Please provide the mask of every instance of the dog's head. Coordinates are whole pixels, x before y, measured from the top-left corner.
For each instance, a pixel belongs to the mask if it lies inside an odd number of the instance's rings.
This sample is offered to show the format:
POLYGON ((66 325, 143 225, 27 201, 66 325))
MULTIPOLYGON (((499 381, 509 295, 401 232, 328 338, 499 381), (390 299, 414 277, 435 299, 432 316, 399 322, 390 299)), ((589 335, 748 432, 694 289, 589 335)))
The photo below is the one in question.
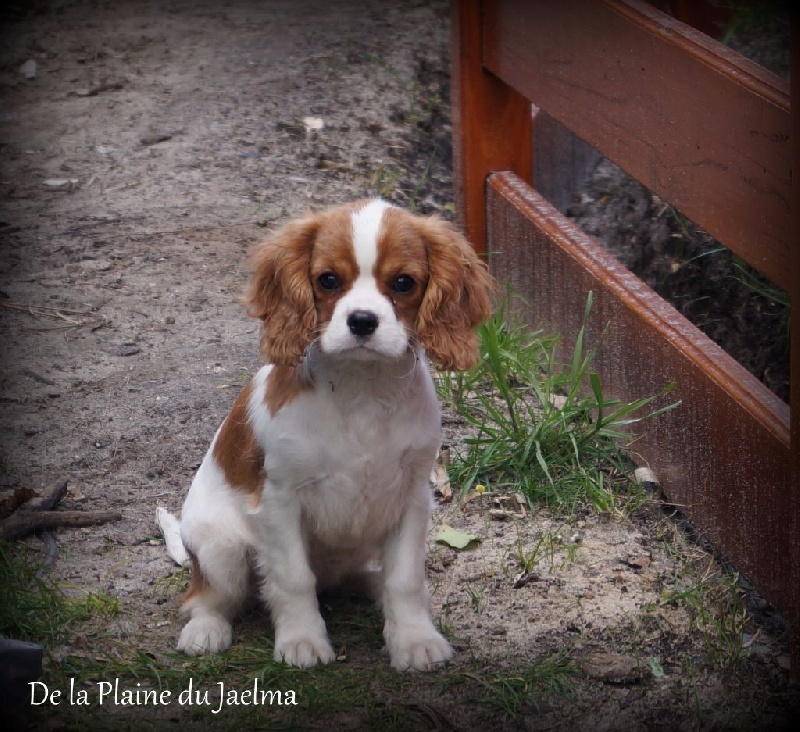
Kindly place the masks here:
POLYGON ((493 285, 485 266, 466 241, 450 224, 437 217, 419 217, 376 198, 311 214, 287 224, 254 250, 252 261, 253 275, 247 297, 250 314, 263 320, 262 351, 268 361, 277 364, 298 363, 310 343, 316 340, 322 352, 357 358, 398 358, 411 347, 422 346, 434 363, 446 370, 466 370, 476 363, 479 353, 474 328, 490 314, 493 285))

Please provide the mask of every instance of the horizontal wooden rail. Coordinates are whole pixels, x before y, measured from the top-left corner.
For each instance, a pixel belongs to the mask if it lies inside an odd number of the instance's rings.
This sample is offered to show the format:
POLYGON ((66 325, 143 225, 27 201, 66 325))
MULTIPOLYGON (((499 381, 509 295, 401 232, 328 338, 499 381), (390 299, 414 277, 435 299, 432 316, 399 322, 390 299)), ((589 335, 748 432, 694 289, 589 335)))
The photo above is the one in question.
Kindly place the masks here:
POLYGON ((681 406, 641 425, 641 439, 634 444, 634 452, 642 454, 663 482, 670 502, 683 508, 704 533, 784 613, 799 606, 800 587, 793 583, 787 547, 797 546, 796 530, 790 520, 794 498, 789 490, 789 411, 787 406, 672 307, 615 260, 612 255, 512 173, 501 173, 491 176, 487 190, 487 244, 493 273, 524 297, 515 305, 528 322, 562 336, 565 344, 573 343, 581 324, 585 301, 591 290, 594 301, 588 340, 599 345, 595 366, 608 393, 628 401, 659 393, 671 381, 677 385, 666 399, 681 401, 681 406))
MULTIPOLYGON (((605 155, 731 249, 783 289, 790 289, 791 255, 791 146, 788 84, 719 44, 637 0, 493 0, 482 3, 482 64, 497 96, 503 96, 502 81, 605 155)), ((496 117, 489 123, 474 123, 502 137, 507 148, 513 139, 527 145, 509 129, 504 136, 496 117)), ((480 136, 467 133, 473 150, 483 144, 480 136)), ((480 113, 485 118, 497 111, 486 105, 480 113)), ((475 13, 478 3, 461 3, 475 13)), ((527 180, 530 176, 508 165, 527 180)))

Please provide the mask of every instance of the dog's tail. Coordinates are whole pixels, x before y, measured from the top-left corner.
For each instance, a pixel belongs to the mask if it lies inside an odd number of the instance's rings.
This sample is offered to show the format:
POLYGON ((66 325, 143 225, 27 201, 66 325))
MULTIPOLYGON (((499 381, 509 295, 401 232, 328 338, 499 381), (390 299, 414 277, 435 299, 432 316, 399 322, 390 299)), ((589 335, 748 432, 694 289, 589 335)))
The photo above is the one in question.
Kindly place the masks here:
POLYGON ((180 523, 179 519, 161 507, 157 507, 156 516, 156 520, 165 541, 167 552, 172 559, 178 564, 183 567, 190 565, 190 558, 183 543, 180 532, 180 523))

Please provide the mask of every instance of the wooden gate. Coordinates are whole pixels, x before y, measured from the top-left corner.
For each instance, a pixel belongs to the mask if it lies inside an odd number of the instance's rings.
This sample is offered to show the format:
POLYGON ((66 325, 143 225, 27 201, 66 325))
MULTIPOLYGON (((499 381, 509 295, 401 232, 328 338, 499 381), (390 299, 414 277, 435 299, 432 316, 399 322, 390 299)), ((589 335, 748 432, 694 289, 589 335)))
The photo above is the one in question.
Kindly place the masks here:
MULTIPOLYGON (((593 333, 607 326, 595 364, 609 393, 626 401, 655 393, 672 380, 681 406, 646 425, 636 450, 658 475, 669 502, 680 505, 695 525, 792 624, 794 671, 800 663, 800 259, 797 186, 791 185, 792 163, 798 160, 798 113, 792 117, 788 84, 708 37, 639 0, 453 0, 453 122, 456 207, 466 234, 479 251, 489 252, 491 269, 524 297, 527 321, 574 341, 588 292, 594 292, 593 333), (792 312, 792 411, 747 371, 563 215, 540 194, 554 174, 571 174, 562 143, 574 135, 605 155, 791 295, 792 312)), ((792 79, 800 82, 800 66, 794 53, 792 79)))

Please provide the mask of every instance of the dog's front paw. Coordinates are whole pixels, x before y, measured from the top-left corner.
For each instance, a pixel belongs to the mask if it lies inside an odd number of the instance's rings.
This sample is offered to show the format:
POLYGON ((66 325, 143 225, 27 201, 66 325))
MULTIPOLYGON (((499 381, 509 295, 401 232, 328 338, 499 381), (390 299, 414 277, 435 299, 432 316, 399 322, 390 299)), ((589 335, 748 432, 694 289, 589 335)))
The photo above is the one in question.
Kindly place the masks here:
POLYGON ((406 626, 399 626, 385 631, 385 638, 391 661, 391 667, 401 670, 413 669, 423 671, 433 670, 451 659, 454 652, 449 644, 430 624, 428 627, 406 626))
POLYGON ((196 616, 186 624, 181 633, 178 644, 178 649, 190 656, 195 656, 223 651, 230 647, 232 642, 232 628, 230 622, 222 616, 214 614, 196 616))
POLYGON ((303 668, 313 667, 318 663, 327 664, 334 660, 335 656, 333 648, 326 637, 308 633, 304 635, 296 635, 286 638, 276 639, 274 657, 276 661, 303 668))

